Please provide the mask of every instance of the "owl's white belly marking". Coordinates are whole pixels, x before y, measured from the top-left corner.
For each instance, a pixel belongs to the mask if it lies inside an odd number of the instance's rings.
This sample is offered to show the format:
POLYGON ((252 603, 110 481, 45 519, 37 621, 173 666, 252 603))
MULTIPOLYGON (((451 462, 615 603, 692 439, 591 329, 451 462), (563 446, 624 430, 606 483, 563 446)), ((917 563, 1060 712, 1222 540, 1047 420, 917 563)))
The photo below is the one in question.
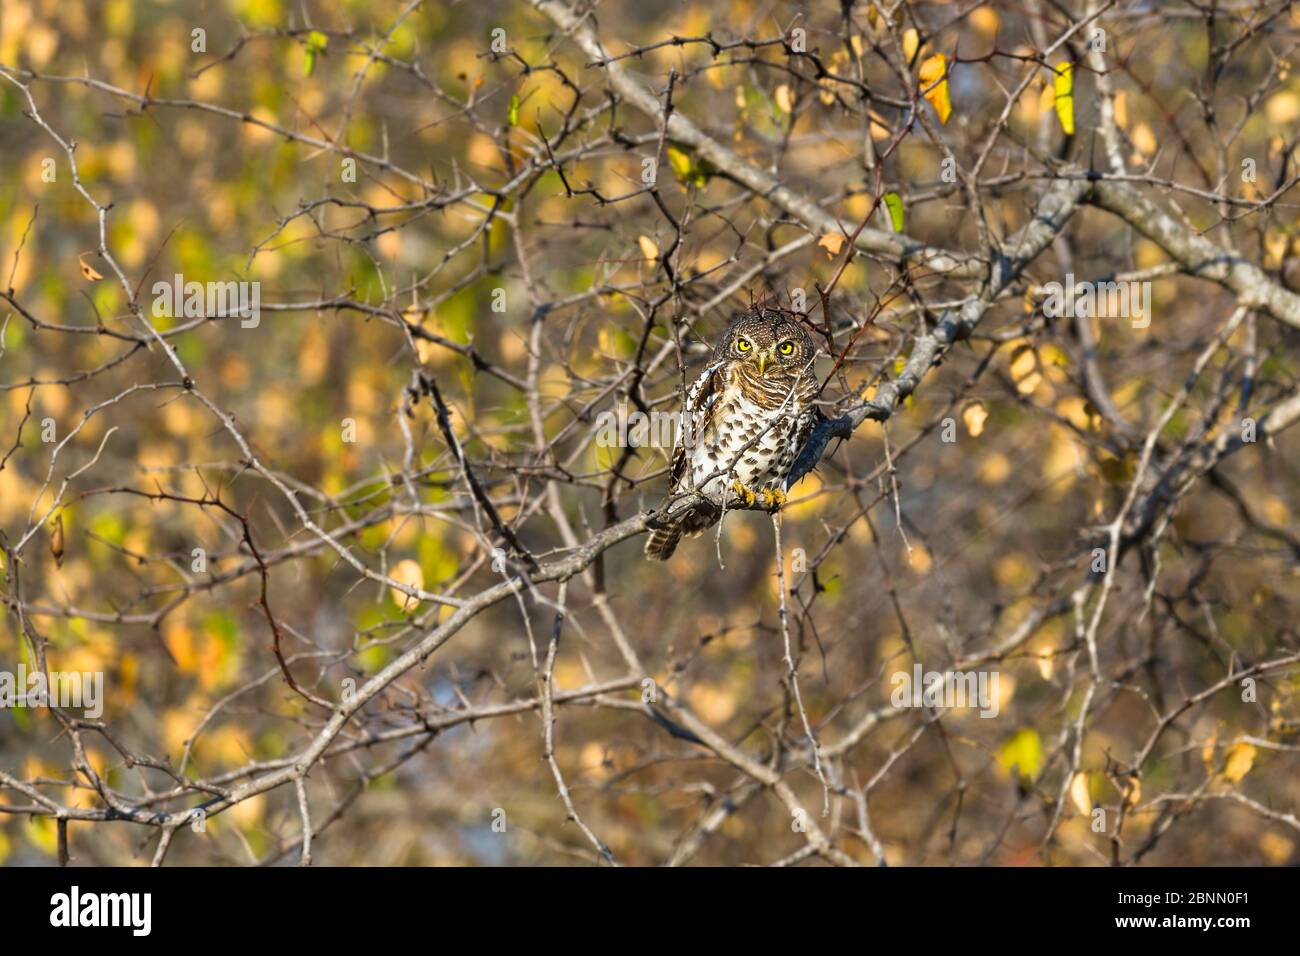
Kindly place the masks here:
POLYGON ((792 398, 783 408, 766 409, 751 401, 738 389, 727 389, 713 417, 716 426, 696 437, 696 442, 689 452, 691 486, 720 502, 735 479, 755 491, 778 487, 789 470, 796 452, 793 439, 804 409, 792 398))

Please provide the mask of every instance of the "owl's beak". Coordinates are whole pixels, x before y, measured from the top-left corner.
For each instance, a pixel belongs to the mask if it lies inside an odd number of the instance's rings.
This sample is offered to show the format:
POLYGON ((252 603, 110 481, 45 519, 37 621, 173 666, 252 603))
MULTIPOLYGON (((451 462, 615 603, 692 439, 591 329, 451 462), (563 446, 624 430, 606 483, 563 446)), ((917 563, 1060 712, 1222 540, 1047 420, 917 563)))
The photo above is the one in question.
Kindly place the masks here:
POLYGON ((764 375, 769 356, 768 352, 763 352, 757 354, 757 360, 759 375, 762 376, 764 375))

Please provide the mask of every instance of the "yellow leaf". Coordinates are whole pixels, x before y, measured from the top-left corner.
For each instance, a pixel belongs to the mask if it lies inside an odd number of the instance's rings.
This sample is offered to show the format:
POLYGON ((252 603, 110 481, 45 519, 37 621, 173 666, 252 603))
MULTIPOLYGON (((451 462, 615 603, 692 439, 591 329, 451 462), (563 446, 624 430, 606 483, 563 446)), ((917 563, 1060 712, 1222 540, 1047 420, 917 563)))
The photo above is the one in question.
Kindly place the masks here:
POLYGON ((906 62, 910 64, 915 56, 919 47, 919 35, 916 29, 910 27, 904 34, 902 42, 904 57, 906 62))
MULTIPOLYGON (((1283 866, 1290 860, 1295 846, 1294 842, 1279 834, 1271 832, 1266 832, 1260 836, 1259 845, 1261 851, 1269 863, 1273 866, 1283 866)), ((0 843, 0 862, 3 862, 3 845, 0 843)))
MULTIPOLYGON (((164 632, 163 639, 165 645, 176 663, 178 669, 185 674, 196 673, 198 665, 198 656, 192 631, 184 623, 174 620, 164 632)), ((182 741, 187 735, 187 731, 179 735, 182 741)))
POLYGON ((927 574, 932 567, 933 561, 928 549, 922 544, 917 542, 913 547, 909 555, 909 563, 914 571, 921 575, 927 574))
POLYGON ((651 261, 657 260, 660 254, 657 245, 648 236, 642 235, 638 239, 638 244, 642 254, 645 259, 651 261))
POLYGON ((1056 67, 1054 73, 1053 86, 1054 106, 1063 130, 1067 135, 1073 135, 1075 130, 1074 115, 1072 64, 1068 62, 1064 62, 1056 67))
POLYGON ((1013 380, 1019 384, 1033 376, 1038 370, 1038 357, 1033 347, 1029 345, 1021 345, 1012 354, 1009 366, 1009 372, 1013 380))
POLYGON ((1023 781, 1030 782, 1037 776, 1042 766, 1044 755, 1041 739, 1033 728, 1022 728, 1001 746, 998 753, 998 761, 1007 772, 1014 767, 1023 781))
POLYGON ((1054 673, 1055 664, 1054 659, 1050 652, 1045 651, 1037 656, 1037 665, 1041 678, 1046 681, 1050 681, 1054 673))
POLYGON ((844 236, 839 233, 825 233, 819 240, 818 245, 826 250, 829 257, 833 258, 839 253, 843 246, 844 242, 844 236))
POLYGON ((1141 792, 1141 786, 1140 781, 1136 776, 1132 776, 1125 779, 1122 791, 1122 799, 1125 806, 1130 808, 1137 805, 1140 800, 1141 792))
POLYGON ((1300 117, 1300 96, 1288 90, 1274 94, 1266 101, 1265 110, 1269 122, 1275 126, 1282 126, 1293 122, 1300 117))
POLYGON ((1276 524, 1286 526, 1292 523, 1292 514, 1284 501, 1278 497, 1270 494, 1259 499, 1260 508, 1266 518, 1276 524))
POLYGON ((1271 227, 1264 232, 1263 243, 1265 254, 1265 266, 1273 268, 1279 268, 1290 244, 1290 237, 1278 230, 1271 227))
POLYGON ((25 833, 28 841, 39 850, 49 856, 54 856, 57 850, 57 824, 54 818, 50 816, 43 816, 30 818, 30 826, 26 828, 25 833))
POLYGON ((982 402, 972 402, 966 406, 962 413, 962 418, 969 434, 973 437, 980 437, 989 414, 982 402))
POLYGON ((1051 83, 1044 83, 1040 92, 1036 115, 1046 112, 1052 108, 1054 101, 1054 93, 1051 83))
MULTIPOLYGON (((411 559, 406 559, 401 561, 389 571, 389 576, 394 580, 410 588, 423 590, 423 573, 419 563, 411 559)), ((390 593, 395 604, 404 608, 409 604, 419 603, 416 600, 397 588, 390 588, 390 593)))
POLYGON ((1157 148, 1157 140, 1149 125, 1141 121, 1132 132, 1131 137, 1135 150, 1144 155, 1153 155, 1157 148))
POLYGON ((786 84, 782 84, 777 86, 774 92, 774 100, 778 108, 783 112, 788 114, 793 112, 793 101, 790 87, 786 84))
POLYGON ((947 59, 942 53, 936 53, 921 64, 919 71, 919 77, 924 97, 934 108, 941 123, 946 124, 952 112, 947 79, 947 59))
MULTIPOLYGON (((262 818, 266 803, 266 794, 259 794, 249 799, 243 800, 233 806, 228 812, 231 824, 241 829, 252 829, 262 818)), ((209 826, 215 821, 209 821, 209 826)), ((215 819, 223 819, 219 817, 215 819)))
POLYGON ((102 279, 102 275, 84 261, 84 259, 79 258, 79 263, 82 274, 85 279, 89 281, 96 281, 102 279))
POLYGON ((989 6, 980 6, 971 13, 970 20, 971 24, 981 35, 989 37, 995 36, 998 30, 999 21, 996 13, 989 6))
POLYGON ((734 693, 728 689, 719 685, 701 684, 692 687, 688 694, 689 704, 708 722, 715 725, 723 723, 733 715, 738 707, 734 693))
POLYGON ((1002 555, 994 561, 992 570, 995 581, 1001 586, 1009 590, 1019 590, 1030 585, 1034 579, 1034 570, 1026 556, 1018 552, 1013 552, 1002 555))
POLYGON ((675 146, 670 145, 665 149, 671 167, 674 173, 680 181, 702 188, 708 184, 709 180, 716 170, 707 160, 694 156, 675 146))
POLYGON ((1043 380, 1042 376, 1039 372, 1035 371, 1017 382, 1017 389, 1020 394, 1025 395, 1031 395, 1036 391, 1043 380))
POLYGON ((1076 773, 1070 787, 1070 796, 1072 801, 1081 814, 1090 815, 1093 809, 1090 795, 1088 775, 1084 773, 1076 773))
POLYGON ((1126 91, 1121 91, 1115 95, 1113 106, 1114 118, 1117 125, 1121 130, 1127 128, 1128 122, 1127 96, 1126 91))
POLYGON ((1214 761, 1216 749, 1217 732, 1211 734, 1202 748, 1201 757, 1207 773, 1211 775, 1214 771, 1214 761))
POLYGON ((1225 761, 1223 772, 1224 779, 1232 783, 1238 782, 1246 776, 1252 768, 1257 750, 1253 744, 1242 741, 1233 745, 1228 751, 1225 761))
POLYGON ((670 145, 666 149, 666 154, 671 168, 678 178, 684 180, 689 176, 691 169, 691 160, 689 155, 679 148, 670 145))

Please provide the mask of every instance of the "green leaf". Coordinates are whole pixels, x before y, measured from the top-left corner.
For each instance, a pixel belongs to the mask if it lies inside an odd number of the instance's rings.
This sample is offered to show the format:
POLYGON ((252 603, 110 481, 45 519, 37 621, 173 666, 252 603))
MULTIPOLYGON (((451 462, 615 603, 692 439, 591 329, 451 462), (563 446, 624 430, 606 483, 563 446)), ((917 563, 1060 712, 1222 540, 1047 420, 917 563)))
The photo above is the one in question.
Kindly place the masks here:
POLYGON ((516 94, 511 97, 509 104, 507 118, 507 122, 510 127, 518 126, 521 101, 519 96, 516 94))
POLYGON ((905 212, 901 197, 896 192, 889 192, 884 195, 883 200, 888 209, 892 228, 895 233, 903 233, 905 221, 905 212))
POLYGON ((328 42, 328 36, 318 31, 312 31, 307 38, 304 56, 304 76, 310 76, 314 72, 317 56, 326 49, 328 42))
POLYGON ((681 148, 669 144, 666 148, 667 157, 671 168, 679 181, 702 188, 707 184, 713 172, 712 165, 695 157, 681 148))

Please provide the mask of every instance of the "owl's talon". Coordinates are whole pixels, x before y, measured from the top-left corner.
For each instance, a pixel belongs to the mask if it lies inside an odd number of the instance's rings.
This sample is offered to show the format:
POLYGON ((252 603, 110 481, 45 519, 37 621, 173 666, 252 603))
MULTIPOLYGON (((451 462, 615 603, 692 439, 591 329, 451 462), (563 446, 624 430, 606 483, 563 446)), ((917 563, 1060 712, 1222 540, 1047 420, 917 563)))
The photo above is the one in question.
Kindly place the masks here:
POLYGON ((763 489, 762 496, 762 501, 764 506, 770 510, 775 511, 780 509, 787 501, 787 496, 782 490, 773 488, 763 489))
POLYGON ((738 480, 734 480, 731 486, 737 497, 744 501, 747 507, 755 503, 756 497, 755 492, 738 480))

